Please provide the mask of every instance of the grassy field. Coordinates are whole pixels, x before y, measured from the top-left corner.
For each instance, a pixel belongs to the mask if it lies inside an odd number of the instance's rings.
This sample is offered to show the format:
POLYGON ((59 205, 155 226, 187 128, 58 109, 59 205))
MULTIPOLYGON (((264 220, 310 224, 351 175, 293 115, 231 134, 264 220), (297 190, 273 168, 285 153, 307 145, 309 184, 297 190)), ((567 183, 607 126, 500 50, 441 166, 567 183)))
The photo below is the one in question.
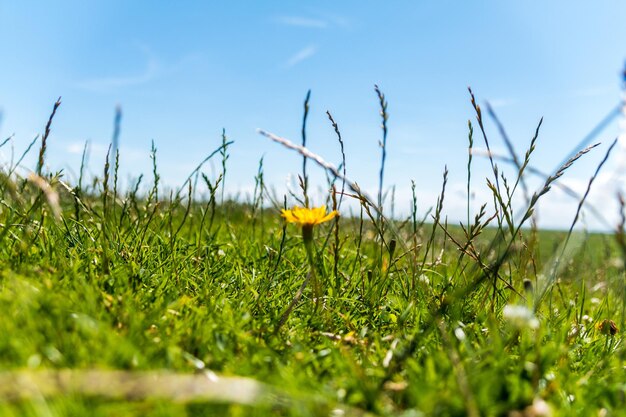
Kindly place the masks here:
MULTIPOLYGON (((223 201, 222 184, 228 173, 229 142, 225 139, 212 158, 222 161, 222 174, 215 179, 202 175, 202 164, 177 191, 159 187, 157 152, 153 150, 154 172, 127 190, 118 189, 116 158, 112 154, 100 178, 69 185, 64 177, 46 171, 45 157, 50 121, 39 143, 39 163, 31 174, 17 175, 14 165, 5 167, 0 178, 0 260, 3 264, 0 281, 0 414, 41 416, 224 415, 363 416, 367 415, 432 416, 626 416, 626 359, 621 330, 625 323, 624 239, 621 224, 616 235, 539 231, 532 227, 532 210, 569 167, 569 163, 546 179, 543 187, 527 196, 527 208, 514 214, 511 201, 519 193, 536 140, 517 162, 518 176, 506 179, 496 169, 489 185, 495 195, 482 212, 468 214, 470 224, 449 227, 442 219, 446 185, 428 218, 389 219, 382 210, 387 115, 385 97, 379 93, 384 130, 378 198, 368 197, 338 169, 328 168, 328 213, 350 198, 361 202, 360 217, 339 216, 317 224, 296 219, 285 203, 270 204, 260 173, 255 194, 246 202, 223 201)), ((308 162, 303 165, 301 206, 308 200, 308 162)), ((477 124, 482 129, 482 113, 476 104, 477 124)), ((475 139, 470 125, 470 148, 475 139)))

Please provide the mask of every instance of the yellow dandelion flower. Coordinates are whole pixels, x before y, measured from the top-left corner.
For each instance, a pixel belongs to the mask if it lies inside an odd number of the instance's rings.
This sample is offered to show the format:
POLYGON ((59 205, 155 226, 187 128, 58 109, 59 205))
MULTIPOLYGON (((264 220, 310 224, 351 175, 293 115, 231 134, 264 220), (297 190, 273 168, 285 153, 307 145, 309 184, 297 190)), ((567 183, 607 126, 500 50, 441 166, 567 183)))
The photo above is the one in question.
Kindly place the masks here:
POLYGON ((289 210, 283 209, 281 212, 282 217, 291 223, 296 223, 303 227, 310 227, 331 220, 339 214, 338 211, 334 210, 327 214, 326 211, 326 206, 322 206, 314 208, 305 208, 297 206, 289 210))
POLYGON ((281 210, 281 216, 288 222, 298 224, 301 228, 303 241, 306 251, 310 267, 310 272, 297 295, 281 318, 276 328, 277 331, 290 314, 291 310, 300 297, 305 286, 310 279, 312 282, 314 297, 317 308, 323 295, 323 292, 320 281, 317 277, 316 272, 316 263, 313 248, 313 232, 314 226, 323 223, 332 219, 339 215, 338 211, 334 210, 326 214, 326 206, 312 208, 300 207, 296 206, 289 210, 285 209, 281 210))

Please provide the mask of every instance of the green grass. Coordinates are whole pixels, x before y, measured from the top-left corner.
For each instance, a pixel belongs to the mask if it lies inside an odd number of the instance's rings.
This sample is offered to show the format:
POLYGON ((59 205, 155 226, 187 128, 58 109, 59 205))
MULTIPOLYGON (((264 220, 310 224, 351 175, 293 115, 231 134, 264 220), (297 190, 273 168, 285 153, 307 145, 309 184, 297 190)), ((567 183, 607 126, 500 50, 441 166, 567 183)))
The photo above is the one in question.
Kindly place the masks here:
MULTIPOLYGON (((509 204, 518 181, 523 181, 524 165, 520 162, 518 176, 508 181, 497 172, 492 185, 495 198, 466 230, 443 223, 444 190, 427 223, 412 215, 407 219, 388 219, 369 198, 352 185, 362 202, 361 218, 343 217, 315 227, 313 266, 308 262, 299 227, 283 223, 277 206, 269 206, 260 164, 256 192, 249 202, 220 201, 226 178, 229 143, 224 135, 222 145, 212 157, 223 159, 221 176, 213 179, 200 175, 202 163, 177 193, 159 188, 155 149, 153 180, 145 193, 118 189, 115 157, 94 183, 68 185, 60 174, 47 173, 40 162, 41 177, 21 178, 8 166, 0 178, 0 315, 0 414, 5 415, 330 415, 477 416, 536 415, 545 403, 553 415, 626 415, 625 356, 621 330, 625 324, 624 250, 612 235, 540 231, 530 228, 531 210, 561 175, 557 172, 535 196, 529 196, 529 212, 513 213, 509 204), (251 399, 237 397, 240 385, 228 386, 233 396, 211 396, 191 388, 215 372, 217 390, 230 376, 245 377, 260 391, 251 399), (324 297, 315 301, 309 285, 282 326, 276 328, 312 267, 316 269, 324 297), (529 317, 511 318, 508 306, 519 306, 529 317), (195 193, 196 178, 210 190, 203 198, 195 193), (611 319, 621 331, 611 335, 608 325, 597 325, 611 319), (168 375, 167 383, 155 375, 168 375)), ((385 122, 386 100, 377 89, 385 122)), ((330 173, 329 179, 339 191, 342 182, 330 173)), ((524 160, 530 160, 534 140, 524 160)), ((44 162, 45 140, 39 158, 44 162)), ((330 206, 340 204, 329 195, 330 206)))

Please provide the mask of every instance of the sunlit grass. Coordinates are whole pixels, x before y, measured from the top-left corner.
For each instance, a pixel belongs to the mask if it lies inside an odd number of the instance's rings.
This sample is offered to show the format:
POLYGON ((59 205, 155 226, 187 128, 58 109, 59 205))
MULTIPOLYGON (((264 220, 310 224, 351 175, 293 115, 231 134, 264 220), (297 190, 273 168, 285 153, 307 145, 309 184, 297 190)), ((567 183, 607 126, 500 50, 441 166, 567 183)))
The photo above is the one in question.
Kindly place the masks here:
MULTIPOLYGON (((523 157, 514 156, 516 177, 507 179, 492 158, 492 176, 485 185, 494 195, 477 213, 469 209, 462 226, 450 226, 445 221, 446 170, 442 177, 442 191, 429 217, 418 217, 416 203, 409 218, 392 218, 385 213, 384 169, 388 119, 386 98, 377 87, 383 123, 383 151, 376 199, 371 197, 347 176, 345 161, 337 168, 306 148, 304 113, 302 146, 270 133, 262 133, 318 164, 328 175, 326 206, 314 210, 305 161, 300 178, 301 194, 290 197, 305 208, 269 203, 260 162, 254 195, 247 201, 229 201, 223 192, 231 147, 224 131, 220 146, 198 165, 181 188, 169 191, 160 187, 156 146, 152 150, 152 180, 140 179, 125 191, 118 186, 119 155, 109 155, 101 177, 88 182, 82 175, 76 185, 45 169, 45 146, 53 116, 46 126, 35 174, 21 177, 15 165, 3 168, 0 178, 0 257, 3 267, 0 282, 0 412, 7 415, 368 415, 512 415, 619 415, 626 406, 624 378, 625 354, 621 332, 625 325, 624 224, 616 225, 618 235, 539 231, 532 221, 536 204, 592 146, 571 157, 533 193, 523 181, 539 136, 539 126, 523 157), (335 216, 347 197, 360 204, 360 216, 335 216), (221 159, 221 171, 213 178, 203 173, 204 163, 213 158, 221 159), (511 201, 521 192, 527 205, 514 214, 511 201)), ((480 109, 471 95, 481 133, 488 144, 480 109)), ((329 113, 342 150, 341 132, 329 113)), ((470 122, 470 150, 477 140, 470 122)), ((472 154, 468 156, 468 195, 472 154)))

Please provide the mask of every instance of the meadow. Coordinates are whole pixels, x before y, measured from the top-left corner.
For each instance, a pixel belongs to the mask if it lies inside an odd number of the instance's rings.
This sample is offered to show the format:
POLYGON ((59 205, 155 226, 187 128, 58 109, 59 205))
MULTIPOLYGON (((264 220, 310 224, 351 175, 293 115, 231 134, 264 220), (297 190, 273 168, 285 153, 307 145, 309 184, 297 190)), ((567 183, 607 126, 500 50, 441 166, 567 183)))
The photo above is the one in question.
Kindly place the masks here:
MULTIPOLYGON (((223 134, 221 145, 198 166, 178 189, 167 189, 160 184, 157 148, 152 149, 153 170, 126 189, 119 187, 119 156, 114 145, 98 178, 85 178, 83 165, 76 183, 46 168, 46 149, 58 102, 41 136, 16 160, 0 171, 0 316, 0 414, 39 416, 247 415, 340 416, 626 416, 626 356, 622 333, 626 319, 624 219, 612 233, 588 233, 576 229, 577 215, 569 231, 540 231, 532 220, 537 203, 555 187, 568 168, 592 148, 583 149, 546 177, 538 190, 529 190, 525 182, 535 147, 540 145, 540 125, 523 155, 509 155, 517 175, 507 178, 491 158, 492 176, 485 184, 494 196, 478 211, 470 211, 462 224, 448 224, 445 219, 446 173, 442 176, 441 194, 426 216, 418 216, 417 200, 408 218, 391 218, 384 210, 388 187, 384 181, 388 116, 385 96, 376 88, 381 114, 381 161, 378 193, 372 197, 360 189, 341 165, 334 167, 306 149, 306 98, 302 142, 295 144, 265 131, 260 133, 294 150, 293 158, 302 158, 299 194, 277 201, 269 194, 260 169, 253 196, 235 201, 225 198, 232 142, 223 134), (313 209, 307 173, 318 165, 327 173, 325 208, 313 209), (38 165, 29 171, 21 166, 27 153, 37 152, 38 165), (217 177, 202 173, 208 159, 222 167, 217 177), (341 207, 349 199, 360 207, 352 216, 341 207), (512 202, 521 195, 526 205, 514 211, 512 202)), ((476 118, 468 124, 468 147, 495 140, 484 128, 484 113, 471 94, 476 118)), ((469 194, 473 155, 469 152, 467 169, 469 194)), ((341 130, 329 113, 340 146, 341 130)), ((590 188, 606 157, 590 177, 590 188)), ((579 196, 579 211, 587 194, 579 196)))

